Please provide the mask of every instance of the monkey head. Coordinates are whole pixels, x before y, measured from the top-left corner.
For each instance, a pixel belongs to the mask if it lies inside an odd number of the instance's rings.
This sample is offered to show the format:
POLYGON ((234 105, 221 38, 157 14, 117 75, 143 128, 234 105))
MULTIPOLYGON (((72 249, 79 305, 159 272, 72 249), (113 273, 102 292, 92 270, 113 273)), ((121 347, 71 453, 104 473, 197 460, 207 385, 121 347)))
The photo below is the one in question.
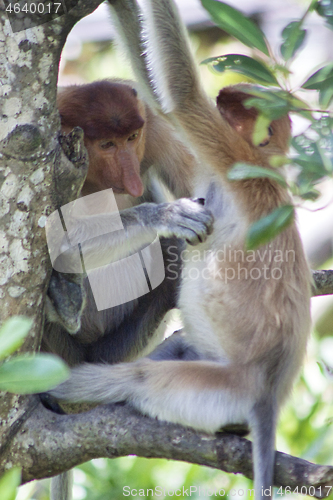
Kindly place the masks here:
POLYGON ((258 153, 263 157, 286 153, 289 144, 291 128, 288 115, 272 121, 268 129, 267 137, 257 146, 254 145, 252 137, 256 120, 258 116, 258 110, 253 107, 249 108, 245 107, 244 102, 252 96, 248 93, 243 91, 244 88, 250 89, 252 86, 243 84, 224 88, 219 93, 216 100, 218 109, 223 117, 236 132, 254 148, 256 148, 258 153))
POLYGON ((61 118, 62 130, 67 133, 75 126, 81 127, 84 131, 85 143, 89 157, 89 171, 81 194, 88 194, 112 187, 115 193, 129 194, 135 197, 142 196, 144 188, 140 175, 140 163, 144 155, 146 130, 145 123, 146 114, 144 104, 137 96, 137 91, 128 84, 114 81, 105 80, 83 85, 66 87, 58 93, 57 103, 61 118))

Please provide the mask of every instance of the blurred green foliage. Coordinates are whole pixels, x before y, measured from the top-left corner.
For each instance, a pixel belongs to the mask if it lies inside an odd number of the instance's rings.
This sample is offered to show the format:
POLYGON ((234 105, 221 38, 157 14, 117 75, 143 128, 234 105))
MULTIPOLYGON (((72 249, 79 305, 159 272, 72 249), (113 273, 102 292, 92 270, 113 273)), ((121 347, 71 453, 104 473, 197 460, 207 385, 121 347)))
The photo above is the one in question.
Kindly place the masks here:
POLYGON ((32 326, 32 320, 23 316, 13 316, 6 321, 0 328, 0 390, 20 394, 29 394, 42 392, 54 387, 68 378, 69 370, 63 361, 59 357, 48 354, 27 354, 16 355, 9 359, 5 359, 20 347, 32 326))
MULTIPOLYGON (((6 359, 16 351, 22 344, 29 332, 33 323, 31 319, 23 316, 13 316, 3 323, 0 329, 0 390, 20 394, 36 393, 50 389, 66 379, 68 375, 69 371, 64 362, 55 356, 39 354, 35 355, 17 354, 10 359, 6 359)), ((21 482, 21 469, 16 467, 9 470, 0 477, 0 496, 1 500, 15 500, 17 488, 21 482)))

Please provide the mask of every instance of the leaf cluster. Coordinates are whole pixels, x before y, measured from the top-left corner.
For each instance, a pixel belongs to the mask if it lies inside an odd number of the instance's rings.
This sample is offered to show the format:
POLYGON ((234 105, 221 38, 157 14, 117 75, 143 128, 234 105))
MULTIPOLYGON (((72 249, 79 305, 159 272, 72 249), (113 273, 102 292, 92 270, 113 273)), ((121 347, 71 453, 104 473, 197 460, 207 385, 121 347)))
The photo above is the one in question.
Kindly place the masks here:
MULTIPOLYGON (((32 326, 32 320, 23 316, 13 316, 4 323, 0 329, 0 390, 20 394, 39 393, 54 387, 66 379, 69 375, 69 371, 64 362, 59 358, 53 355, 43 354, 38 354, 16 355, 9 359, 4 360, 17 350, 22 344, 32 326)), ((5 473, 0 479, 0 484, 1 500, 15 500, 17 488, 21 482, 21 469, 16 466, 5 473)))
MULTIPOLYGON (((290 65, 299 52, 303 48, 307 38, 306 21, 309 13, 315 12, 324 19, 326 26, 333 29, 333 0, 312 0, 301 18, 288 23, 282 30, 279 56, 275 57, 265 36, 258 26, 238 10, 219 0, 201 0, 202 4, 219 27, 254 51, 253 57, 237 54, 225 54, 204 60, 201 64, 208 64, 216 73, 222 73, 228 70, 239 73, 256 84, 244 91, 249 92, 249 99, 244 103, 248 107, 254 107, 259 111, 253 135, 253 144, 259 144, 266 135, 270 122, 290 113, 295 114, 307 119, 309 123, 307 131, 292 139, 293 154, 292 163, 297 165, 296 178, 288 182, 282 173, 256 166, 244 165, 235 165, 229 173, 229 180, 238 181, 258 177, 270 178, 282 184, 301 200, 316 200, 320 194, 316 187, 319 182, 333 174, 333 135, 332 131, 333 119, 330 107, 333 102, 333 63, 328 64, 313 72, 299 88, 291 90, 289 79, 291 74, 290 65), (316 91, 318 98, 318 108, 314 109, 307 105, 305 99, 299 97, 300 90, 305 96, 308 91, 316 91)), ((277 209, 266 217, 257 222, 250 228, 247 240, 247 248, 253 249, 267 242, 281 232, 294 219, 294 208, 288 205, 277 209)), ((286 158, 273 158, 271 167, 279 167, 292 162, 286 158)))

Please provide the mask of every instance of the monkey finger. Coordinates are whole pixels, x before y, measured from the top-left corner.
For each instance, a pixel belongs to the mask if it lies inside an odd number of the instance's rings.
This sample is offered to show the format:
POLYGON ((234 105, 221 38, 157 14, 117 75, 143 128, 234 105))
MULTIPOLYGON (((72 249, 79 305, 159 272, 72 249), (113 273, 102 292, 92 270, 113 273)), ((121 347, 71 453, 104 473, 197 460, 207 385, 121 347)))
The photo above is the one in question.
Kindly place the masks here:
POLYGON ((185 216, 189 219, 188 227, 189 227, 193 230, 198 233, 203 233, 207 236, 212 234, 213 230, 214 218, 212 214, 209 210, 205 210, 205 212, 195 214, 191 215, 186 214, 185 216))
POLYGON ((205 198, 194 198, 193 201, 203 206, 205 205, 205 198))
POLYGON ((193 220, 196 223, 204 225, 206 229, 206 232, 211 232, 214 220, 213 214, 209 209, 202 207, 200 202, 199 207, 197 202, 195 202, 194 210, 190 211, 187 206, 186 208, 188 209, 180 211, 180 215, 185 218, 191 220, 191 225, 193 220))
POLYGON ((192 246, 194 246, 204 242, 206 240, 207 236, 206 232, 196 232, 195 230, 188 228, 184 227, 184 232, 183 237, 188 244, 192 246))
POLYGON ((198 244, 203 242, 198 239, 197 240, 197 241, 186 239, 187 244, 191 245, 192 246, 196 246, 198 244))

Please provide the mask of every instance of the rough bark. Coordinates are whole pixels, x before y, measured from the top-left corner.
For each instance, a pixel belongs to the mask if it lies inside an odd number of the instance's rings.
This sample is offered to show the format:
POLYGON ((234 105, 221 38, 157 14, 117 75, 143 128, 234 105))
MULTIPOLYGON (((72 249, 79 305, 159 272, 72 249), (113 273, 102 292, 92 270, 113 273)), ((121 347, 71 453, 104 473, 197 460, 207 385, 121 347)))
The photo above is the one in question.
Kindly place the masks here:
POLYGON ((314 284, 312 292, 313 296, 316 296, 333 294, 333 270, 317 270, 313 272, 314 284))
MULTIPOLYGON (((12 460, 23 467, 23 480, 27 481, 38 478, 48 477, 88 460, 101 457, 115 458, 132 454, 148 458, 164 458, 189 462, 212 467, 231 473, 240 473, 252 479, 252 451, 250 441, 235 435, 223 433, 212 435, 197 432, 191 429, 145 417, 126 406, 116 405, 99 406, 88 412, 75 415, 57 415, 46 410, 35 400, 35 409, 21 427, 19 431, 12 439, 10 455, 12 460)), ((274 485, 280 487, 290 487, 292 491, 296 488, 319 498, 330 492, 330 488, 333 484, 333 467, 316 465, 301 459, 277 452, 276 457, 274 485)))
MULTIPOLYGON (((61 205, 75 198, 80 190, 87 171, 87 161, 81 133, 74 133, 71 140, 64 145, 59 142, 60 122, 56 106, 56 90, 59 59, 67 35, 72 27, 80 18, 89 13, 99 4, 100 0, 81 2, 65 16, 60 17, 54 21, 31 29, 13 33, 5 9, 5 4, 0 0, 0 197, 0 300, 1 322, 15 314, 23 314, 33 319, 33 327, 21 350, 26 351, 35 351, 39 348, 43 324, 43 302, 51 271, 46 243, 44 226, 47 216, 61 205)), ((0 393, 0 444, 7 447, 8 437, 16 432, 21 422, 31 411, 31 398, 0 393)))

